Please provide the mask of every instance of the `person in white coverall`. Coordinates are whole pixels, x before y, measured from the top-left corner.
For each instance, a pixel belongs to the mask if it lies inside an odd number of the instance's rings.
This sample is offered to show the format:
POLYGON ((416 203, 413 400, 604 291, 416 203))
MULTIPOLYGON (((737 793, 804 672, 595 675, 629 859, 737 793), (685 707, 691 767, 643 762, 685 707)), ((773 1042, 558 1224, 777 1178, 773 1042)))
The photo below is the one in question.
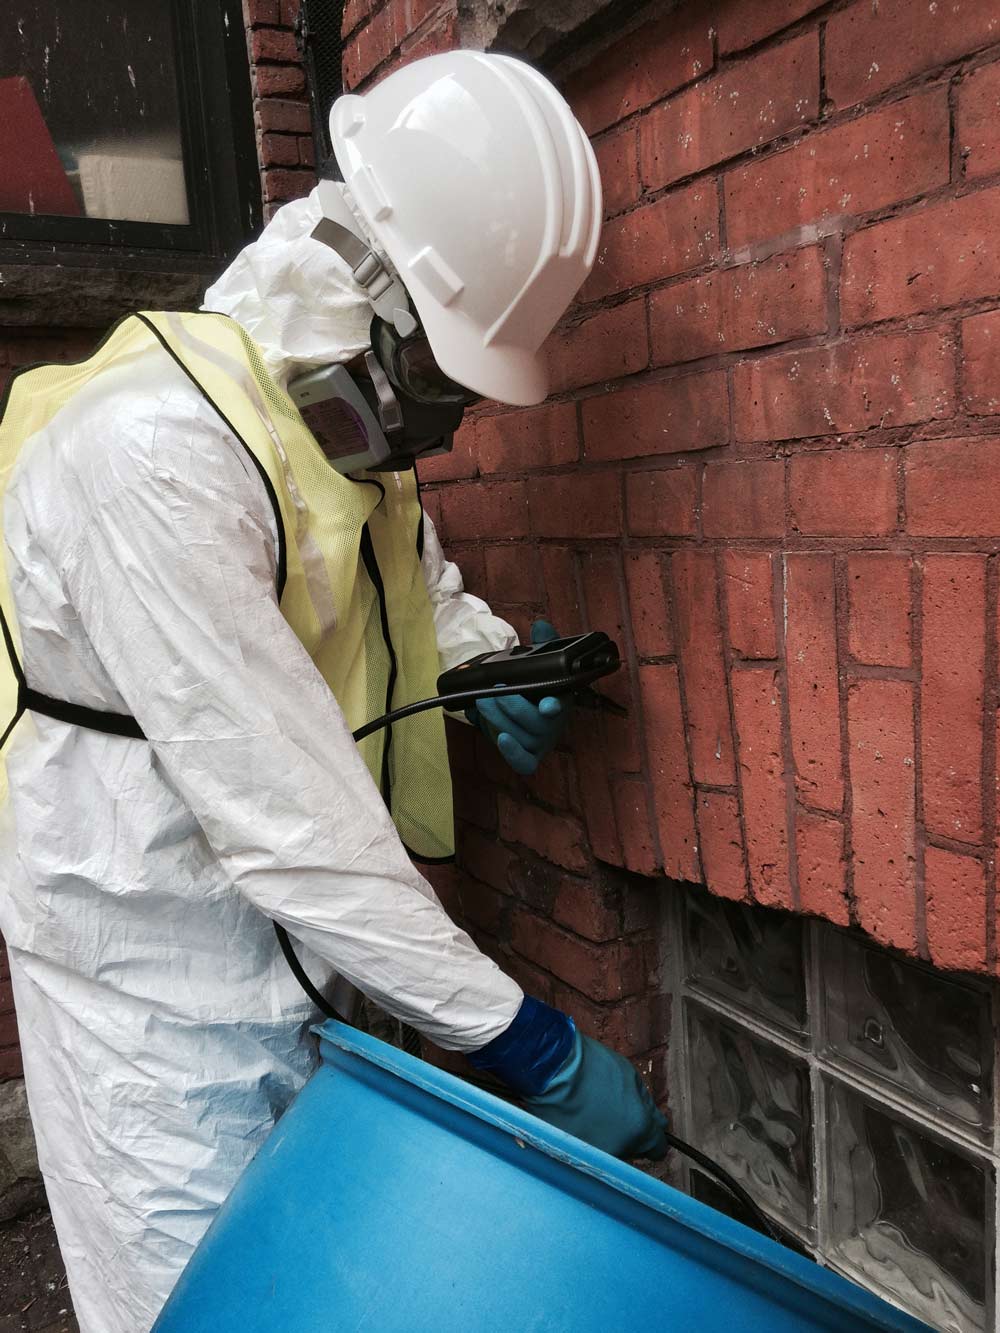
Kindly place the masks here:
MULTIPOLYGON (((541 1115, 620 1155, 663 1154, 663 1121, 626 1060, 581 1037, 566 1017, 529 998, 452 923, 408 855, 335 696, 280 608, 274 585, 280 545, 272 498, 237 437, 182 364, 155 349, 111 361, 21 445, 3 500, 6 565, 25 678, 38 695, 137 720, 143 739, 108 733, 29 708, 6 748, 9 785, 0 926, 8 944, 30 1101, 41 1166, 81 1328, 87 1333, 146 1333, 218 1207, 314 1067, 313 1009, 280 955, 271 920, 286 926, 313 977, 344 976, 389 1012, 503 1079, 541 1115)), ((463 51, 418 62, 333 111, 334 138, 347 187, 333 212, 402 285, 446 374, 472 391, 515 403, 545 395, 541 343, 593 263, 601 199, 589 146, 562 100, 528 68, 463 51), (489 335, 501 286, 526 303, 506 342, 489 335), (428 196, 458 239, 419 235, 428 196), (417 137, 393 163, 378 158, 404 127, 417 137), (526 235, 536 251, 519 278, 509 259, 526 235), (461 245, 474 245, 479 262, 460 274, 461 245), (490 184, 470 193, 464 171, 490 184)), ((208 292, 204 309, 232 316, 253 340, 279 390, 314 367, 357 365, 369 347, 375 298, 353 262, 311 234, 323 217, 329 185, 281 210, 208 292)), ((442 668, 515 641, 511 628, 468 593, 425 518, 421 561, 442 668)), ((520 700, 490 719, 510 750, 539 755, 552 740, 543 711, 520 700)))

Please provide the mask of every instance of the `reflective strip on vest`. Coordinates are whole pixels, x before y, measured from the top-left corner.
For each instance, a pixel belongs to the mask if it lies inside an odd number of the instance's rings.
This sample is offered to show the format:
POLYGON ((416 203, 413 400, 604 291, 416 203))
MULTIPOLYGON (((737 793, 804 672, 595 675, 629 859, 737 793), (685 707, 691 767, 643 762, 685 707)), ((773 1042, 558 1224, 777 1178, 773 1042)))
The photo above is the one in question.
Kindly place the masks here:
MULTIPOLYGON (((421 508, 414 473, 340 475, 331 466, 291 400, 268 374, 259 349, 239 323, 219 314, 148 312, 119 321, 93 355, 76 365, 42 365, 18 373, 11 381, 0 425, 0 506, 21 449, 82 387, 107 368, 146 355, 169 356, 186 373, 248 451, 269 494, 279 535, 278 590, 280 609, 335 696, 352 731, 388 711, 435 694, 439 663, 432 610, 420 559, 421 508)), ((454 852, 451 789, 443 719, 437 709, 401 721, 359 743, 361 752, 390 809, 404 846, 419 859, 445 859, 454 852)), ((0 734, 33 704, 19 687, 18 670, 0 649, 0 734)), ((5 562, 0 562, 0 602, 15 656, 20 656, 20 636, 5 562)), ((1 799, 6 795, 6 773, 0 760, 1 799)))

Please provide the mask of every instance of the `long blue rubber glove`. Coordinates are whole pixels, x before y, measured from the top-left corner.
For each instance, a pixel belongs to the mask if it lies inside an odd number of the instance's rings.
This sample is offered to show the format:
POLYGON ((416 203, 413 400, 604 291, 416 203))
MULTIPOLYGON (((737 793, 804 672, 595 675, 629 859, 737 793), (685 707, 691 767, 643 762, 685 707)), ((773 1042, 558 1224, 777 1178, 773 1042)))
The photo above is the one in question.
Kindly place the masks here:
MULTIPOLYGON (((555 745, 568 723, 573 704, 570 696, 542 698, 537 704, 520 695, 479 700, 470 711, 470 720, 478 721, 513 770, 524 777, 535 773, 541 760, 555 745)), ((560 636, 549 622, 541 620, 533 624, 531 634, 532 644, 548 642, 560 636)))
POLYGON ((662 1158, 667 1151, 666 1122, 630 1061, 595 1040, 579 1034, 567 1015, 527 996, 509 1029, 468 1059, 473 1066, 493 1073, 523 1097, 527 1107, 542 1120, 620 1158, 662 1158))

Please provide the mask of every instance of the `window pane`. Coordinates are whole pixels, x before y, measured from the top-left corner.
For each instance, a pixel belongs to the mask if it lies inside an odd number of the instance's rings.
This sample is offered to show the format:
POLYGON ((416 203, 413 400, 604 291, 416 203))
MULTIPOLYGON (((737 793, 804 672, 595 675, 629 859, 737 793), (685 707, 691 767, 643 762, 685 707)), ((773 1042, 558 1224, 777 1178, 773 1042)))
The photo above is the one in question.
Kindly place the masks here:
POLYGON ((806 1005, 803 960, 803 932, 801 920, 790 915, 745 907, 701 893, 688 893, 685 898, 687 978, 771 1020, 800 1031, 805 1027, 806 1005))
POLYGON ((8 0, 0 9, 0 211, 182 224, 189 222, 181 143, 171 4, 166 0, 121 0, 113 6, 93 0, 8 0))
POLYGON ((856 1065, 877 1072, 934 1109, 942 1109, 979 1128, 991 1126, 992 1046, 988 995, 984 991, 910 965, 831 930, 824 933, 821 954, 829 1047, 856 1065))
POLYGON ((813 1219, 813 1189, 808 1072, 805 1063, 713 1016, 699 1006, 688 1005, 691 1106, 691 1136, 695 1144, 731 1173, 760 1203, 802 1233, 810 1233, 813 1219))
POLYGON ((916 1314, 942 1330, 965 1333, 987 1328, 986 1289, 989 1271, 987 1211, 990 1195, 987 1167, 939 1143, 891 1113, 876 1107, 842 1085, 829 1085, 830 1168, 832 1179, 832 1256, 857 1269, 916 1314))

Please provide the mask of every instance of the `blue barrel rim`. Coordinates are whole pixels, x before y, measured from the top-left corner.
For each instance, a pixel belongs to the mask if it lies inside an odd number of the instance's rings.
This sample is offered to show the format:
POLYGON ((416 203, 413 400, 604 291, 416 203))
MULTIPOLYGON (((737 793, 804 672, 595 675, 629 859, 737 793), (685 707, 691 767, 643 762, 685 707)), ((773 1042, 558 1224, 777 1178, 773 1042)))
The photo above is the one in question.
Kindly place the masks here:
POLYGON ((577 1169, 603 1185, 656 1212, 675 1225, 695 1232, 702 1241, 723 1246, 741 1259, 758 1263, 821 1300, 853 1313, 889 1333, 930 1331, 930 1326, 857 1283, 763 1235, 655 1177, 547 1123, 479 1087, 346 1024, 328 1020, 312 1029, 319 1039, 321 1056, 326 1064, 338 1063, 329 1047, 366 1062, 508 1134, 562 1164, 577 1169))

